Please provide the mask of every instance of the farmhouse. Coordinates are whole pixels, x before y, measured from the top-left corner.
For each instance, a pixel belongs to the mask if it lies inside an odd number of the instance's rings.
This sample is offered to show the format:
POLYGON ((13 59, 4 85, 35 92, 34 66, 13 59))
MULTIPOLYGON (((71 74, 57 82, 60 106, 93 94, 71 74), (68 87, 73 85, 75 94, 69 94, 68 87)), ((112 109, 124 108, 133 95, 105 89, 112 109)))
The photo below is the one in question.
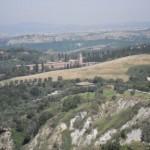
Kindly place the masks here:
POLYGON ((79 67, 83 66, 83 58, 81 53, 80 52, 78 59, 71 59, 67 62, 62 61, 54 62, 48 62, 45 64, 44 65, 45 68, 52 69, 66 69, 64 68, 68 69, 74 67, 79 67))
MULTIPOLYGON (((95 62, 90 62, 84 63, 82 54, 80 52, 78 59, 70 59, 70 60, 66 62, 62 61, 52 62, 48 62, 44 64, 43 63, 44 70, 53 70, 62 69, 66 69, 78 67, 87 66, 95 64, 95 62)), ((35 64, 29 64, 31 65, 26 65, 30 71, 34 70, 35 66, 35 64)), ((42 64, 38 64, 38 70, 41 71, 42 71, 42 64)), ((19 69, 21 66, 22 65, 17 65, 15 66, 19 69)))

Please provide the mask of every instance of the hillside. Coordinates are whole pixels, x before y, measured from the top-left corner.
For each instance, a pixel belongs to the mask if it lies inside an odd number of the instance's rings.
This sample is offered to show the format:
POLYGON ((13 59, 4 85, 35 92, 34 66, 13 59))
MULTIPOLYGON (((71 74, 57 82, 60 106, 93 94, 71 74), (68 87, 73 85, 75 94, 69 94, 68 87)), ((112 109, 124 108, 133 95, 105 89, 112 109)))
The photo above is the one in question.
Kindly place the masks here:
MULTIPOLYGON (((2 41, 0 41, 0 47, 4 48, 5 47, 22 47, 32 49, 42 50, 46 50, 51 49, 57 51, 70 51, 82 48, 86 49, 86 47, 94 47, 92 46, 107 47, 108 45, 111 47, 124 47, 137 44, 138 43, 148 43, 150 38, 150 34, 149 30, 133 30, 133 29, 121 31, 120 30, 110 31, 98 31, 98 27, 94 27, 95 31, 89 32, 87 28, 86 27, 82 27, 82 32, 66 33, 61 32, 61 34, 58 34, 61 27, 57 28, 57 33, 51 32, 54 34, 50 34, 46 32, 42 34, 27 34, 9 37, 5 38, 1 37, 2 41), (88 32, 83 32, 84 30, 88 32)), ((43 31, 45 30, 44 28, 43 31)))
MULTIPOLYGON (((22 82, 11 82, 11 84, 6 84, 0 88, 0 149, 17 150, 87 150, 110 150, 110 146, 114 150, 128 150, 129 148, 135 150, 144 150, 149 149, 150 138, 149 133, 150 121, 150 88, 149 83, 145 79, 150 72, 149 65, 137 66, 135 64, 137 59, 138 64, 149 64, 149 55, 140 55, 120 59, 104 63, 89 67, 68 70, 62 70, 65 71, 77 71, 82 73, 85 69, 88 76, 89 68, 96 74, 100 68, 106 68, 106 70, 119 67, 123 67, 126 69, 130 68, 129 75, 136 75, 136 78, 134 78, 128 82, 124 82, 121 80, 111 81, 113 80, 106 80, 99 78, 95 78, 88 81, 86 80, 81 81, 79 80, 64 80, 52 81, 51 78, 44 80, 37 80, 22 82)), ((113 71, 109 71, 110 74, 113 71)))
MULTIPOLYGON (((81 99, 81 103, 78 107, 74 109, 70 109, 66 112, 59 114, 52 119, 49 119, 45 125, 40 129, 38 133, 32 141, 28 144, 24 146, 24 150, 58 150, 110 150, 109 147, 112 147, 112 150, 127 150, 129 146, 132 150, 146 150, 146 145, 141 141, 142 137, 145 130, 145 124, 149 125, 148 124, 148 120, 150 116, 150 112, 149 101, 146 97, 141 99, 137 93, 135 96, 130 97, 128 91, 123 95, 117 96, 115 100, 111 100, 108 94, 104 93, 109 91, 112 94, 116 94, 112 91, 107 90, 103 93, 107 95, 104 103, 101 99, 92 102, 94 96, 92 93, 88 93, 88 100, 86 94, 78 94, 81 99), (110 145, 109 146, 109 141, 115 144, 110 145), (118 138, 119 143, 115 142, 118 138)), ((72 97, 67 97, 62 100, 68 100, 72 97)), ((148 133, 148 127, 146 131, 148 133)))
POLYGON ((81 78, 79 79, 94 78, 95 76, 99 76, 102 77, 106 79, 114 79, 121 78, 125 80, 125 81, 128 80, 127 70, 132 66, 140 65, 145 64, 150 64, 150 55, 146 54, 142 54, 144 55, 138 55, 130 56, 106 62, 101 63, 91 66, 80 68, 79 68, 64 70, 53 71, 49 72, 41 73, 33 75, 26 76, 13 78, 10 80, 21 80, 38 78, 42 78, 42 79, 46 78, 51 77, 55 80, 59 77, 57 76, 62 76, 64 80, 65 79, 70 79, 81 78))

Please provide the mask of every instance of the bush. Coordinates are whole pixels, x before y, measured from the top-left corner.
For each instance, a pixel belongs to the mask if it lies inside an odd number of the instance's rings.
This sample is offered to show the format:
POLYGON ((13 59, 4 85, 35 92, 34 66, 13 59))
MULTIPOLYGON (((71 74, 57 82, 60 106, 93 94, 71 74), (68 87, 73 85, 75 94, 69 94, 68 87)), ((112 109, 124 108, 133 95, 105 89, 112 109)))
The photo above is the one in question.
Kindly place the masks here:
POLYGON ((58 79, 56 80, 61 81, 63 80, 63 77, 62 76, 58 76, 58 79))
POLYGON ((62 134, 62 140, 63 138, 62 145, 62 150, 71 150, 71 139, 70 134, 68 130, 65 130, 62 134))
POLYGON ((33 87, 30 92, 32 96, 36 96, 35 97, 40 95, 41 92, 39 88, 37 87, 33 87))
POLYGON ((39 117, 39 122, 40 126, 44 124, 47 120, 53 117, 53 114, 47 111, 45 111, 41 113, 39 117))
POLYGON ((142 127, 142 135, 141 140, 145 142, 150 143, 150 121, 146 122, 145 122, 142 127))
POLYGON ((127 90, 127 86, 121 79, 117 79, 115 84, 114 87, 115 91, 120 94, 122 94, 127 90))
POLYGON ((118 97, 114 95, 113 97, 112 95, 112 100, 116 100, 117 98, 118 97))
POLYGON ((120 146, 121 147, 119 143, 120 142, 115 142, 117 141, 113 142, 109 142, 106 144, 102 146, 102 150, 120 150, 120 146))
POLYGON ((29 142, 31 139, 30 135, 26 135, 22 143, 22 145, 24 145, 28 143, 29 143, 29 142))
POLYGON ((120 134, 120 135, 122 139, 126 139, 126 131, 124 130, 122 130, 120 134))
POLYGON ((135 94, 135 90, 131 90, 130 93, 131 96, 134 96, 135 94))
POLYGON ((73 109, 77 107, 80 102, 80 97, 79 96, 75 96, 72 98, 68 97, 68 98, 64 100, 63 105, 63 106, 62 110, 67 112, 68 111, 71 109, 73 109))
POLYGON ((93 79, 93 83, 97 83, 95 84, 99 83, 103 84, 104 80, 104 79, 100 77, 96 77, 93 79))

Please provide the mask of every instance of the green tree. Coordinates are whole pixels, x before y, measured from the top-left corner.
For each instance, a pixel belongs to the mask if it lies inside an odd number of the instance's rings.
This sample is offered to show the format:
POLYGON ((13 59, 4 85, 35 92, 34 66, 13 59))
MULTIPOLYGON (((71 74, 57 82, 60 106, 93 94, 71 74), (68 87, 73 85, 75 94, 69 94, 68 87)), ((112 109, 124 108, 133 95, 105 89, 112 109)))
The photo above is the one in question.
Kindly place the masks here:
POLYGON ((44 72, 45 71, 44 62, 42 60, 41 67, 41 71, 44 72))
POLYGON ((32 96, 36 96, 35 97, 39 96, 41 92, 39 88, 37 87, 33 87, 30 92, 32 96))

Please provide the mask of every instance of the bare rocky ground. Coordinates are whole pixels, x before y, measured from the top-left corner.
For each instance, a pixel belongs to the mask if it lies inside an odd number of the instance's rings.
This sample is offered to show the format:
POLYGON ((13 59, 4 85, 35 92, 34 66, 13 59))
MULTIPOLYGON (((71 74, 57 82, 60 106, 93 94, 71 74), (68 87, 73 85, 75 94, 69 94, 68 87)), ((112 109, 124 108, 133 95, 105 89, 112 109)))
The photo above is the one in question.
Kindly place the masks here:
POLYGON ((13 141, 11 137, 11 133, 10 129, 1 128, 0 131, 0 150, 13 150, 14 146, 13 141))

